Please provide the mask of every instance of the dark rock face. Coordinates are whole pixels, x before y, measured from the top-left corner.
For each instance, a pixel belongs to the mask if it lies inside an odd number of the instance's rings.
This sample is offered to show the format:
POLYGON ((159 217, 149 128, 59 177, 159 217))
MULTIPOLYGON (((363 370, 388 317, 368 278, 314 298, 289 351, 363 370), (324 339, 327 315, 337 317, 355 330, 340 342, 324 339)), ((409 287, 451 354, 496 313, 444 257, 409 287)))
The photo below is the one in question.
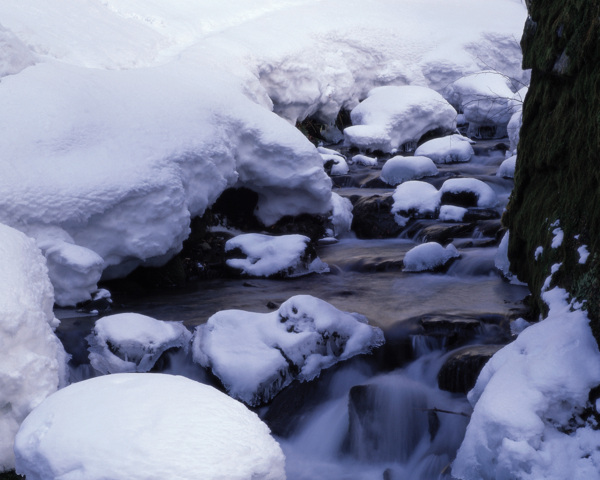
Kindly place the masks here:
POLYGON ((393 203, 392 193, 383 195, 374 195, 369 197, 349 198, 353 203, 353 216, 352 229, 358 238, 390 238, 395 237, 401 232, 402 228, 395 220, 391 210, 393 203))
POLYGON ((529 284, 534 297, 534 307, 543 312, 544 306, 540 298, 540 291, 552 264, 562 262, 562 266, 553 279, 553 283, 567 289, 576 299, 587 300, 586 305, 595 337, 600 341, 600 170, 597 165, 600 148, 600 0, 531 0, 528 4, 530 16, 522 40, 524 68, 532 68, 531 85, 524 104, 514 190, 503 221, 510 230, 509 256, 512 271, 529 284), (557 220, 564 233, 564 240, 558 248, 551 248, 554 225, 557 220), (591 254, 585 264, 579 264, 578 248, 585 244, 591 254), (538 246, 544 247, 544 252, 536 262, 533 254, 538 246))
POLYGON ((503 345, 475 345, 465 347, 454 351, 449 355, 438 374, 438 384, 440 389, 456 393, 467 393, 473 388, 481 370, 485 364, 503 345))

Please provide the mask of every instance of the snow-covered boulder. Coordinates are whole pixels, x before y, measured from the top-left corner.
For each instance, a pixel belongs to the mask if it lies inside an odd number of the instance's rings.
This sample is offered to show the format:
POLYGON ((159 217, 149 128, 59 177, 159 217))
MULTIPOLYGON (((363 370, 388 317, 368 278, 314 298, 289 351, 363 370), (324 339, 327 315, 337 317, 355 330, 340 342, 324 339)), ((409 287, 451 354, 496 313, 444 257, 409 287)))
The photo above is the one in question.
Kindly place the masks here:
POLYGON ((440 188, 441 202, 445 204, 451 204, 461 206, 476 206, 482 208, 490 208, 496 206, 498 202, 497 196, 493 189, 483 181, 473 178, 452 178, 445 181, 440 188))
POLYGON ((348 173, 349 169, 348 164, 346 160, 342 155, 336 154, 328 154, 320 153, 323 160, 323 163, 326 169, 329 169, 331 175, 344 175, 348 173))
POLYGON ((415 156, 421 155, 429 158, 439 164, 449 163, 468 162, 474 153, 473 149, 468 138, 455 134, 444 137, 430 140, 424 143, 415 150, 415 156))
POLYGON ((419 179, 428 176, 435 176, 439 171, 431 159, 424 156, 414 156, 410 157, 396 156, 386 161, 382 168, 380 179, 390 185, 395 186, 409 180, 419 179))
POLYGON ((459 257, 460 255, 455 246, 450 244, 445 248, 437 242, 428 242, 414 247, 406 253, 403 261, 404 265, 404 271, 409 272, 435 271, 445 267, 451 261, 459 257))
POLYGON ((247 258, 232 258, 225 261, 230 268, 240 270, 244 275, 269 277, 274 275, 291 276, 299 276, 311 273, 322 273, 328 271, 328 266, 312 253, 310 247, 310 238, 298 234, 275 236, 253 233, 239 235, 227 241, 225 245, 225 252, 239 250, 247 258))
POLYGON ((130 373, 101 376, 70 385, 49 397, 26 418, 15 440, 16 470, 28 478, 40 480, 67 478, 92 480, 111 479, 146 480, 180 479, 285 480, 284 456, 278 444, 270 435, 269 429, 257 416, 243 405, 211 387, 180 376, 130 373))
POLYGON ((429 88, 416 86, 385 86, 376 88, 370 91, 366 99, 351 111, 352 126, 348 127, 344 130, 345 143, 350 146, 354 146, 364 150, 380 150, 384 152, 395 152, 402 145, 411 142, 416 142, 426 133, 433 130, 452 131, 456 128, 456 110, 437 92, 429 88))
POLYGON ((439 220, 444 221, 451 221, 458 222, 462 221, 465 215, 468 211, 468 209, 462 207, 451 205, 441 205, 439 213, 439 220))
POLYGON ((395 214, 397 222, 404 226, 410 217, 433 217, 439 209, 440 203, 440 195, 437 189, 433 185, 421 181, 415 180, 402 183, 397 187, 393 194, 393 202, 391 213, 395 214))
POLYGON ((66 354, 62 345, 53 331, 58 322, 53 313, 53 292, 44 258, 32 239, 7 226, 0 224, 0 436, 0 472, 14 467, 13 441, 19 426, 32 409, 67 381, 66 354))
POLYGON ((92 367, 102 374, 115 373, 142 372, 150 371, 162 353, 171 348, 182 348, 187 351, 192 335, 180 322, 162 321, 143 315, 134 313, 122 313, 104 317, 96 321, 91 333, 87 338, 90 353, 89 357, 92 367))
POLYGON ((513 91, 509 88, 506 77, 502 72, 482 71, 467 75, 455 81, 447 88, 445 95, 456 108, 463 112, 464 120, 469 124, 467 136, 480 138, 484 137, 499 138, 507 135, 507 125, 514 112, 513 91))
POLYGON ((515 171, 516 167, 517 155, 514 155, 503 161, 501 165, 500 165, 496 174, 497 176, 507 178, 514 178, 515 171))
POLYGON ((353 164, 354 163, 355 163, 359 165, 368 166, 376 166, 378 162, 377 158, 370 157, 366 155, 361 154, 357 154, 352 157, 353 164))
POLYGON ((331 236, 337 237, 351 231, 353 216, 353 206, 351 202, 348 198, 341 197, 338 193, 332 192, 332 203, 333 207, 331 216, 328 218, 331 226, 331 236))
POLYGON ((598 410, 600 402, 589 405, 589 391, 600 383, 600 352, 590 328, 590 322, 585 312, 570 304, 566 291, 556 288, 541 295, 550 308, 547 318, 523 330, 514 341, 496 353, 484 367, 473 390, 469 393, 468 398, 474 409, 465 437, 452 467, 452 476, 464 480, 490 480, 499 478, 560 480, 597 478, 600 464, 600 432, 592 418, 581 415, 585 408, 598 410))
POLYGON ((230 395, 250 405, 258 405, 271 399, 282 389, 294 380, 307 381, 317 377, 321 370, 359 354, 367 353, 384 343, 383 332, 378 328, 369 326, 365 317, 356 313, 343 312, 323 300, 307 295, 300 295, 288 299, 277 311, 264 314, 234 310, 221 311, 209 318, 207 323, 196 328, 193 341, 193 357, 196 362, 210 369, 221 381, 230 395))

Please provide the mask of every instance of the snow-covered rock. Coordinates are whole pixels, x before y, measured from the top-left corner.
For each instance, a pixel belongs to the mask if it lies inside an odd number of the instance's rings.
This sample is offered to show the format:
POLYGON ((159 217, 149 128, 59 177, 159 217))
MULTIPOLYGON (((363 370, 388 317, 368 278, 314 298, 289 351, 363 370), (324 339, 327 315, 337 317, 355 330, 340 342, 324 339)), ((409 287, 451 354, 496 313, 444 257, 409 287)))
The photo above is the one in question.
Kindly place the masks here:
POLYGON ((305 275, 313 272, 322 273, 328 271, 328 266, 317 257, 312 256, 309 251, 310 238, 297 234, 278 236, 273 236, 255 233, 239 235, 227 241, 225 245, 225 252, 239 249, 247 258, 233 258, 226 261, 229 267, 240 270, 244 275, 269 277, 274 275, 293 276, 305 275))
POLYGON ((91 333, 87 338, 90 353, 89 358, 93 368, 103 374, 113 373, 146 372, 150 371, 162 353, 171 348, 182 348, 187 351, 192 335, 180 322, 162 321, 144 315, 133 313, 121 313, 104 317, 96 321, 91 333))
POLYGON ((463 220, 464 216, 468 211, 467 209, 462 207, 451 205, 441 205, 439 213, 439 220, 444 221, 452 221, 459 222, 463 220))
POLYGON ((438 170, 433 161, 425 156, 415 156, 410 157, 396 156, 391 158, 386 161, 382 168, 380 179, 390 185, 395 186, 406 181, 418 179, 428 176, 433 176, 437 174, 438 170))
POLYGON ((403 226, 410 217, 427 217, 434 216, 438 210, 440 205, 440 195, 437 189, 433 185, 421 181, 415 180, 405 182, 399 185, 393 193, 393 202, 391 213, 396 214, 396 221, 403 226))
POLYGON ((330 169, 331 175, 344 175, 348 173, 349 169, 348 164, 346 160, 342 155, 336 154, 327 154, 321 153, 324 165, 330 165, 330 169))
POLYGON ((498 169, 496 175, 500 177, 509 178, 514 178, 515 171, 517 158, 517 155, 513 155, 502 162, 498 169))
POLYGON ((362 154, 357 154, 352 157, 352 161, 357 164, 359 165, 368 166, 376 166, 378 162, 377 158, 373 158, 362 154))
POLYGON ((328 218, 331 226, 331 236, 337 237, 351 231, 353 216, 353 206, 351 202, 348 198, 341 197, 338 193, 332 192, 332 215, 328 218))
POLYGON ((438 164, 449 163, 468 162, 474 153, 473 149, 468 138, 455 134, 444 137, 433 139, 424 143, 415 150, 415 156, 421 155, 429 158, 438 164))
POLYGON ((445 248, 437 242, 428 242, 414 247, 406 253, 403 261, 404 265, 404 271, 411 272, 433 271, 442 268, 454 259, 459 257, 460 255, 455 246, 450 244, 445 248))
POLYGON ((598 478, 600 463, 600 434, 594 421, 580 416, 586 407, 599 408, 588 403, 589 391, 600 383, 600 353, 590 327, 586 313, 567 301, 568 295, 563 289, 555 288, 542 294, 549 307, 547 318, 523 330, 516 340, 496 353, 484 367, 473 390, 467 396, 474 409, 465 437, 452 468, 452 476, 464 480, 489 480, 501 478, 512 478, 520 480, 545 479, 549 480, 598 478))
POLYGON ((348 127, 344 130, 345 143, 350 146, 354 146, 364 150, 380 150, 384 152, 394 152, 402 145, 411 142, 417 142, 425 133, 437 129, 451 131, 456 128, 456 111, 440 94, 431 89, 418 86, 385 86, 376 88, 370 91, 366 99, 351 111, 352 126, 348 127))
POLYGON ((138 374, 129 373, 101 376, 70 385, 49 397, 28 416, 21 426, 15 442, 16 470, 28 478, 42 480, 65 478, 93 480, 112 479, 144 480, 177 479, 285 480, 284 456, 278 444, 270 435, 268 427, 252 412, 240 403, 213 388, 183 377, 150 373, 138 374))
POLYGON ((211 317, 206 324, 196 327, 193 342, 193 357, 196 362, 210 369, 221 381, 230 395, 250 405, 258 405, 267 401, 295 379, 305 381, 313 379, 324 369, 358 354, 366 353, 384 343, 383 332, 378 328, 369 326, 365 317, 356 313, 343 312, 326 302, 308 295, 300 295, 288 299, 277 311, 265 314, 232 310, 221 311, 211 317))
POLYGON ((14 467, 13 441, 20 424, 34 407, 67 382, 66 354, 62 345, 53 331, 58 322, 53 313, 53 292, 44 258, 32 239, 7 226, 0 224, 0 436, 0 472, 14 467))
POLYGON ((499 138, 507 135, 507 125, 514 112, 513 91, 509 88, 506 76, 503 72, 483 71, 467 75, 455 81, 447 88, 445 95, 456 108, 463 112, 464 118, 469 125, 468 136, 473 137, 486 137, 499 138), (488 134, 484 134, 481 128, 492 128, 488 134))
POLYGON ((461 194, 471 195, 475 198, 476 206, 483 208, 490 208, 496 206, 498 202, 497 196, 493 189, 483 181, 473 178, 452 178, 445 181, 442 185, 439 191, 441 195, 442 200, 444 200, 444 194, 448 194, 449 198, 459 200, 461 194))

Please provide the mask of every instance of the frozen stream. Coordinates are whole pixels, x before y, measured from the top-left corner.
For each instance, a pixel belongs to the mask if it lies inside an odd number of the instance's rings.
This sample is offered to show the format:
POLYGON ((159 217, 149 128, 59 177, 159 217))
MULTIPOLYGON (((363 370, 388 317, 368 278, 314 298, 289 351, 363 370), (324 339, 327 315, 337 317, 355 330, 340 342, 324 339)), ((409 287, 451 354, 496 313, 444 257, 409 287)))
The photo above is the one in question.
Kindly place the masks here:
MULTIPOLYGON (((206 280, 180 291, 128 298, 112 312, 133 311, 164 320, 182 321, 191 329, 204 322, 217 311, 231 308, 265 313, 296 294, 310 294, 331 303, 341 310, 359 312, 385 331, 389 344, 385 354, 357 358, 332 368, 310 384, 293 384, 275 399, 270 407, 264 407, 257 412, 271 425, 286 454, 288 478, 292 480, 381 479, 438 479, 448 468, 464 435, 471 409, 464 394, 443 391, 438 388, 438 372, 454 349, 468 345, 506 343, 509 320, 524 310, 521 302, 528 292, 525 287, 512 285, 502 279, 493 264, 497 246, 481 247, 482 234, 476 232, 473 236, 454 240, 462 256, 444 273, 406 273, 401 271, 401 261, 408 250, 420 242, 413 238, 360 240, 349 236, 334 244, 319 246, 318 256, 331 267, 331 273, 283 280, 255 279, 230 279, 206 280), (460 318, 479 323, 478 329, 464 333, 458 325, 451 343, 435 328, 428 330, 422 324, 431 318, 451 322, 460 318), (390 351, 397 355, 394 361, 389 361, 390 351)), ((473 157, 469 164, 440 166, 440 176, 428 180, 438 187, 444 178, 458 174, 486 181, 498 195, 500 212, 508 199, 512 182, 495 176, 498 165, 505 158, 499 151, 473 157)), ((74 316, 68 311, 56 311, 62 323, 57 332, 78 363, 85 364, 87 353, 85 339, 97 317, 74 316)), ((202 375, 190 373, 193 366, 185 360, 173 358, 166 371, 203 379, 202 375)), ((368 194, 367 189, 337 189, 340 194, 368 194)), ((86 377, 86 365, 75 368, 79 377, 86 377)))

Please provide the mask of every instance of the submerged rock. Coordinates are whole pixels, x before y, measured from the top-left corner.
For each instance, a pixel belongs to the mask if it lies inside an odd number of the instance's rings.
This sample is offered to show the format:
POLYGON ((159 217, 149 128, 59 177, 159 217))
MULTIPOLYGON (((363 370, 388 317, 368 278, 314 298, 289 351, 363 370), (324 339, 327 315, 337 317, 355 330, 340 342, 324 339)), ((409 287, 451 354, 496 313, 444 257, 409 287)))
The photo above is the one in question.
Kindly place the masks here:
POLYGON ((478 376, 485 363, 504 345, 475 345, 461 348, 450 353, 447 357, 437 376, 439 388, 445 390, 456 393, 468 393, 475 385, 478 376))

